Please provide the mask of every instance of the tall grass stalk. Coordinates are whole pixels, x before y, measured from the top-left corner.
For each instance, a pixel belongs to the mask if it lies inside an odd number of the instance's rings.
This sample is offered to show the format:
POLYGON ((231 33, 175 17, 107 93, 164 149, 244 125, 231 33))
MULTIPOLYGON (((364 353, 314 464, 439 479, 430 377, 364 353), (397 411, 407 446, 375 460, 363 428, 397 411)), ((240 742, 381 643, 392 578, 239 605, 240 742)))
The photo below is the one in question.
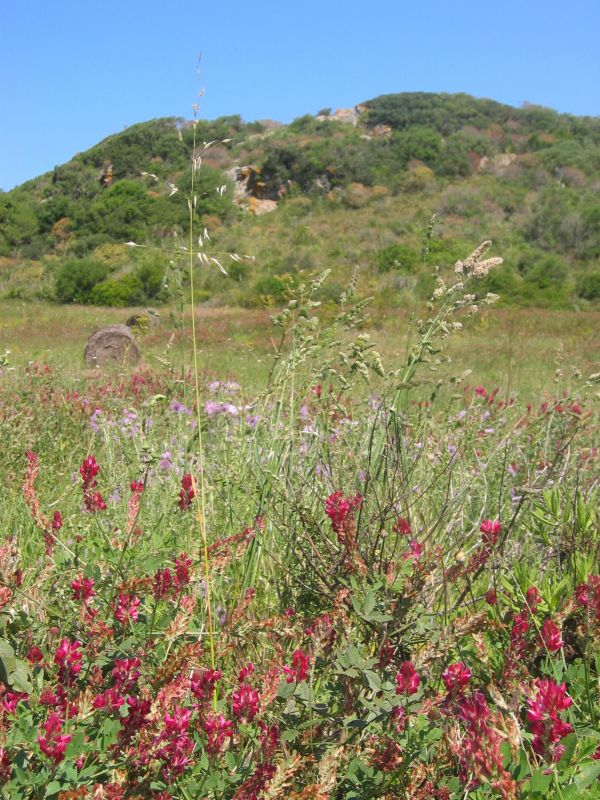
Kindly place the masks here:
MULTIPOLYGON (((204 464, 200 391, 200 374, 199 369, 194 290, 194 257, 195 249, 194 245, 196 197, 195 192, 195 177, 201 163, 196 153, 196 109, 194 109, 194 129, 191 162, 191 187, 188 199, 189 223, 189 271, 193 364, 196 414, 198 442, 199 492, 192 467, 190 471, 196 504, 197 520, 201 536, 205 587, 205 597, 211 667, 214 671, 216 665, 215 656, 214 633, 212 606, 212 586, 209 562, 206 520, 206 495, 207 491, 204 464)), ((213 707, 217 710, 217 695, 215 687, 213 694, 213 707)))

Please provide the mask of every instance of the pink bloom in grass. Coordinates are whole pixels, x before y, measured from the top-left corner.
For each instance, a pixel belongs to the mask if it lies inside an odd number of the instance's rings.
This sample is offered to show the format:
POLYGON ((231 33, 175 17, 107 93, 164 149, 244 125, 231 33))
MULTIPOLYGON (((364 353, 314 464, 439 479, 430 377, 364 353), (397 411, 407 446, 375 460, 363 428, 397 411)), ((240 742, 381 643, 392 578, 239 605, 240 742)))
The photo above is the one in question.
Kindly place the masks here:
POLYGON ((94 699, 92 704, 94 708, 99 709, 107 708, 114 714, 118 713, 120 708, 125 704, 125 700, 118 686, 113 686, 101 694, 97 695, 94 699))
POLYGON ((85 485, 89 486, 90 488, 94 488, 97 484, 95 479, 100 470, 100 468, 96 461, 94 456, 90 455, 84 460, 80 468, 79 472, 85 485))
POLYGON ((7 713, 12 714, 15 712, 19 701, 27 701, 29 697, 28 693, 21 692, 15 692, 7 691, 2 703, 3 706, 7 713))
POLYGON ((13 761, 8 751, 4 747, 0 747, 0 784, 8 782, 10 780, 12 773, 13 761))
POLYGON ((85 602, 95 596, 94 585, 94 580, 90 578, 85 578, 82 576, 75 579, 71 582, 72 595, 72 599, 85 602))
POLYGON ((578 606, 588 610, 594 615, 596 621, 600 622, 600 575, 590 575, 586 583, 579 585, 575 588, 575 599, 578 606))
POLYGON ((180 510, 185 510, 190 508, 196 495, 194 488, 194 482, 191 473, 185 473, 181 480, 181 487, 178 504, 180 510))
POLYGON ((497 593, 495 589, 491 589, 486 592, 485 598, 488 605, 493 606, 497 605, 497 593))
POLYGON ((248 677, 254 673, 254 665, 252 662, 248 662, 246 666, 241 669, 238 675, 238 683, 242 684, 246 679, 248 677))
POLYGON ((141 603, 140 599, 127 593, 120 593, 117 602, 114 613, 114 617, 119 623, 124 624, 130 621, 134 623, 138 620, 139 614, 139 607, 141 603))
POLYGON ((141 659, 136 657, 125 659, 116 659, 111 673, 114 682, 124 692, 133 690, 141 674, 139 667, 141 666, 141 659))
POLYGON ((177 589, 181 590, 190 583, 190 573, 192 565, 192 561, 186 553, 182 553, 179 557, 175 558, 174 562, 175 568, 175 584, 177 589))
POLYGON ((203 701, 210 700, 213 696, 216 684, 222 678, 222 674, 220 670, 205 669, 203 670, 195 670, 191 677, 190 686, 192 693, 198 700, 203 701))
POLYGON ((56 532, 62 528, 63 524, 63 519, 60 511, 56 510, 54 513, 51 525, 52 531, 56 532))
POLYGON ((513 620, 513 625, 511 633, 511 642, 513 645, 522 640, 529 629, 529 623, 527 619, 526 614, 522 613, 523 614, 515 614, 513 620))
POLYGON ((141 699, 133 695, 126 698, 128 709, 128 715, 121 719, 122 730, 119 733, 119 739, 123 742, 128 742, 139 730, 147 725, 152 705, 151 699, 141 699))
POLYGON ((535 614, 542 600, 541 596, 536 586, 532 586, 527 589, 526 594, 526 601, 529 611, 533 614, 535 614))
POLYGON ((408 519, 405 517, 398 517, 392 529, 394 533, 409 536, 412 532, 411 526, 408 519))
POLYGON ((286 684, 299 683, 308 677, 310 669, 310 656, 299 649, 296 649, 292 655, 292 663, 291 667, 283 666, 283 671, 286 676, 286 684))
POLYGON ((410 539, 408 543, 408 551, 403 554, 403 559, 406 560, 413 558, 416 562, 420 559, 423 553, 423 545, 414 539, 410 539))
POLYGON ((452 664, 443 672, 442 677, 446 690, 450 694, 456 695, 461 694, 468 685, 472 676, 472 671, 462 662, 457 662, 452 664))
POLYGON ((227 720, 221 713, 207 718, 202 725, 207 738, 206 749, 209 755, 216 755, 220 753, 226 743, 226 739, 233 737, 233 730, 231 721, 227 720))
POLYGON ((396 732, 400 734, 404 731, 406 725, 407 717, 407 711, 403 706, 399 705, 394 707, 390 715, 391 720, 396 732))
POLYGON ((58 667, 61 680, 70 680, 80 673, 81 669, 82 654, 79 649, 81 645, 78 641, 70 642, 68 638, 63 638, 57 650, 54 660, 58 667))
POLYGON ((33 665, 38 664, 43 660, 43 654, 39 647, 33 645, 29 650, 26 657, 29 662, 33 665))
POLYGON ((472 730, 476 730, 486 726, 487 721, 490 717, 490 710, 485 698, 481 692, 477 691, 470 696, 464 696, 459 699, 457 703, 457 717, 466 724, 466 726, 472 730))
POLYGON ((544 623, 541 630, 541 637, 542 643, 551 653, 556 652, 562 648, 563 644, 561 637, 560 630, 556 624, 549 618, 544 623))
POLYGON ((168 568, 166 568, 157 571, 154 576, 153 583, 153 595, 156 600, 162 600, 170 594, 173 583, 173 576, 168 568))
POLYGON ((537 754, 552 762, 560 761, 565 748, 559 741, 573 731, 573 726, 561 719, 558 714, 572 706, 572 699, 567 693, 565 684, 558 685, 551 679, 544 680, 536 679, 535 683, 537 691, 534 697, 529 699, 527 716, 531 730, 534 735, 532 746, 537 754))
POLYGON ((484 519, 481 524, 480 528, 483 543, 488 546, 492 546, 496 544, 502 529, 501 524, 499 520, 484 519))
POLYGON ((242 720, 252 721, 258 712, 260 705, 260 700, 258 691, 247 684, 243 684, 234 690, 232 694, 232 710, 235 717, 242 720))
POLYGON ((258 724, 260 729, 259 739, 261 744, 264 758, 270 758, 276 750, 280 741, 280 728, 276 725, 268 725, 261 720, 258 724))
POLYGON ((88 512, 93 513, 97 511, 106 509, 106 504, 103 499, 101 493, 92 491, 97 487, 96 475, 100 472, 100 468, 93 455, 89 455, 83 462, 79 472, 83 482, 82 487, 85 507, 88 512))
POLYGON ((174 704, 171 715, 165 714, 164 721, 166 731, 168 735, 176 734, 180 734, 184 732, 188 729, 190 722, 192 710, 179 707, 177 704, 174 704))
POLYGON ((396 677, 396 694, 400 694, 411 695, 417 692, 420 682, 420 677, 416 671, 411 661, 404 661, 401 665, 396 677))
POLYGON ((334 531, 338 536, 343 535, 347 526, 352 519, 362 500, 362 496, 358 493, 350 497, 345 497, 342 491, 336 491, 329 496, 325 503, 325 513, 330 518, 332 527, 334 531))
POLYGON ((43 726, 45 735, 38 735, 38 742, 42 753, 50 759, 56 764, 60 763, 64 758, 67 746, 71 740, 72 734, 62 734, 62 723, 60 718, 57 714, 53 712, 48 717, 43 726))

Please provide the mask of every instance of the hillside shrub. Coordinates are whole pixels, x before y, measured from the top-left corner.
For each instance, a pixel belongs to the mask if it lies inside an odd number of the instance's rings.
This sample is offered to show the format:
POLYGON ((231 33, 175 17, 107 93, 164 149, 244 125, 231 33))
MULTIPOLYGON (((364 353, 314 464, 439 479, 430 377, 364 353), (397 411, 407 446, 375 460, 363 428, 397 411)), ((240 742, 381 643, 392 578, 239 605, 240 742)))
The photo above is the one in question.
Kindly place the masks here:
POLYGON ((90 302, 90 295, 93 288, 98 284, 106 279, 110 271, 107 265, 86 259, 71 259, 64 262, 56 272, 55 285, 56 296, 59 301, 64 303, 73 302, 85 304, 90 302))
POLYGON ((117 279, 109 279, 96 284, 90 292, 88 302, 95 305, 120 307, 135 306, 144 304, 147 299, 143 286, 139 278, 136 275, 130 274, 117 279))
POLYGON ((416 271, 419 266, 419 257, 413 249, 405 245, 399 244, 391 244, 377 252, 375 255, 375 263, 377 270, 381 273, 386 273, 392 271, 397 271, 401 273, 411 273, 416 271))
POLYGON ((600 270, 596 270, 585 274, 578 279, 577 286, 577 295, 587 300, 596 300, 600 299, 600 270))

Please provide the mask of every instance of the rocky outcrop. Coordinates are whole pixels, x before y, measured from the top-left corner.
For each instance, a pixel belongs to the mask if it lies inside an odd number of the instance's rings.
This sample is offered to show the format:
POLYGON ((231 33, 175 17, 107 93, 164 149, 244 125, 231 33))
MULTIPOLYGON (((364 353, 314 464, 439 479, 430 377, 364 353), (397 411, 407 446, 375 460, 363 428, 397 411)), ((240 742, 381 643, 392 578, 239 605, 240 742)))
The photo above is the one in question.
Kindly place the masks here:
POLYGON ((490 172, 496 175, 501 175, 517 160, 517 154, 513 153, 501 153, 493 156, 484 156, 480 161, 478 167, 478 172, 490 172))
POLYGON ((248 198, 247 205, 248 211, 256 216, 260 216, 274 211, 277 209, 278 205, 276 201, 267 199, 260 199, 252 196, 248 198))
POLYGON ((329 114, 320 114, 315 117, 319 121, 332 121, 339 122, 356 126, 360 117, 366 110, 365 106, 359 105, 351 109, 337 109, 333 112, 329 114))
MULTIPOLYGON (((265 197, 266 185, 262 177, 260 168, 253 165, 245 165, 233 167, 225 173, 232 182, 234 186, 233 198, 235 203, 240 206, 245 207, 252 213, 257 216, 272 212, 277 208, 277 201, 272 197, 265 197)), ((281 196, 282 192, 277 196, 281 196)))

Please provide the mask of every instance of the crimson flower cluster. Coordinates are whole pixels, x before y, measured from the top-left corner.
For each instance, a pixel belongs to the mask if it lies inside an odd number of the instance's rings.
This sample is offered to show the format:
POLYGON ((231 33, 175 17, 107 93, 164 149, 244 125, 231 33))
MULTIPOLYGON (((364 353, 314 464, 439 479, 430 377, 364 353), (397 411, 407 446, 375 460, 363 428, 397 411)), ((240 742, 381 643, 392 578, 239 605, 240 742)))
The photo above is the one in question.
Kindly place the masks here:
POLYGON ((196 495, 192 476, 189 472, 182 476, 181 483, 181 488, 179 495, 178 507, 182 510, 186 510, 191 507, 193 501, 196 495))
POLYGON ((156 600, 161 600, 167 598, 173 594, 179 594, 190 582, 190 574, 192 563, 190 558, 184 552, 174 560, 175 569, 173 573, 169 568, 158 569, 153 578, 153 595, 156 600))
POLYGON ((94 491, 97 487, 96 477, 100 470, 100 467, 92 454, 83 461, 79 471, 83 482, 82 488, 85 510, 91 513, 106 509, 106 504, 100 492, 94 491))
POLYGON ((420 677, 416 671, 411 661, 406 661, 401 664, 396 677, 396 694, 412 695, 412 694, 416 693, 420 684, 420 677))
POLYGON ((454 698, 463 693, 464 689, 469 685, 472 674, 472 670, 462 662, 458 662, 448 666, 448 667, 442 674, 442 678, 447 692, 450 697, 454 698))
POLYGON ((64 758, 67 746, 71 740, 72 735, 63 733, 62 722, 59 716, 55 712, 51 712, 43 726, 45 734, 38 736, 38 742, 42 753, 50 759, 56 764, 60 763, 64 758))
POLYGON ((254 665, 250 661, 240 672, 238 678, 238 686, 232 693, 232 710, 234 717, 240 720, 244 720, 251 722, 257 714, 260 708, 260 698, 257 690, 253 688, 247 679, 254 671, 254 665))
POLYGON ((77 641, 71 642, 68 638, 63 638, 56 652, 54 660, 59 669, 59 678, 63 683, 68 684, 78 675, 81 670, 82 654, 80 651, 80 643, 77 641))
POLYGON ((343 544, 349 523, 353 518, 362 501, 362 497, 359 492, 353 496, 346 497, 342 491, 336 491, 327 498, 325 505, 325 513, 330 518, 333 531, 338 535, 338 540, 343 544))
POLYGON ((479 691, 467 692, 472 675, 470 668, 460 661, 449 666, 441 676, 447 691, 447 695, 442 705, 443 712, 461 722, 465 733, 454 747, 455 754, 459 761, 459 776, 462 783, 475 788, 480 782, 489 782, 496 791, 504 798, 514 798, 516 786, 510 775, 504 768, 501 747, 502 741, 493 720, 491 710, 483 693, 479 691))
POLYGON ((590 575, 585 583, 578 585, 575 590, 575 599, 578 606, 589 611, 596 621, 600 623, 600 575, 590 575))
POLYGON ((118 595, 114 611, 114 617, 117 622, 124 624, 129 622, 136 623, 139 617, 139 607, 142 601, 137 597, 126 592, 122 592, 118 595))
POLYGON ((292 655, 292 663, 291 667, 284 666, 282 669, 286 677, 286 681, 288 684, 295 683, 299 683, 307 678, 310 670, 310 656, 302 651, 301 649, 296 649, 292 655))
POLYGON ((502 526, 499 520, 484 519, 481 523, 480 530, 482 537, 482 543, 471 557, 468 562, 465 568, 465 573, 469 574, 475 572, 486 564, 492 553, 493 549, 497 543, 502 529, 502 526))
POLYGON ((94 580, 90 578, 86 578, 82 576, 75 579, 71 582, 72 595, 72 599, 75 600, 86 602, 95 596, 94 585, 94 580))
POLYGON ((536 679, 535 683, 537 690, 536 694, 528 700, 528 710, 527 715, 534 738, 532 744, 533 750, 542 757, 551 762, 559 761, 565 750, 565 746, 560 744, 560 740, 572 732, 573 726, 558 717, 561 712, 572 706, 572 699, 567 693, 565 684, 558 685, 551 679, 536 679))

